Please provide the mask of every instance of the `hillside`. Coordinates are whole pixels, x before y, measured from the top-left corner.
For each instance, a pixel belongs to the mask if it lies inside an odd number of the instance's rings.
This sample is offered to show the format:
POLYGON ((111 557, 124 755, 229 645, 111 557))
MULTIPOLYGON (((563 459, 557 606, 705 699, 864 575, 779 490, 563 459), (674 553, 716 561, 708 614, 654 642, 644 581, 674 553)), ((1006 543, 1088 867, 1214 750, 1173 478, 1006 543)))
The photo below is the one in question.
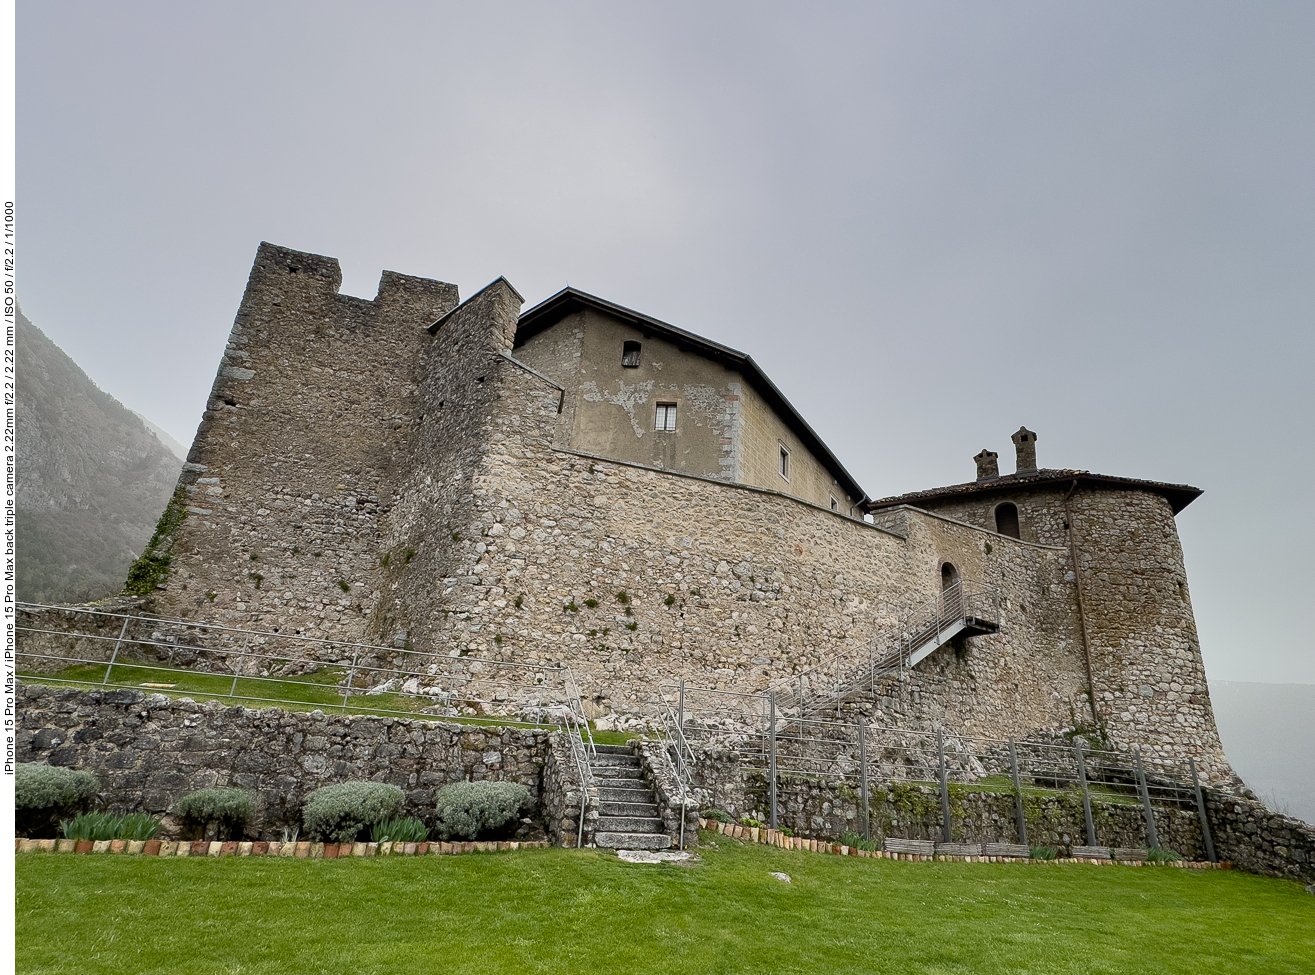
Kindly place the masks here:
POLYGON ((130 564, 145 546, 175 486, 182 462, 129 410, 102 390, 61 350, 19 311, 16 317, 17 383, 17 592, 19 600, 60 603, 99 598, 120 591, 130 564))

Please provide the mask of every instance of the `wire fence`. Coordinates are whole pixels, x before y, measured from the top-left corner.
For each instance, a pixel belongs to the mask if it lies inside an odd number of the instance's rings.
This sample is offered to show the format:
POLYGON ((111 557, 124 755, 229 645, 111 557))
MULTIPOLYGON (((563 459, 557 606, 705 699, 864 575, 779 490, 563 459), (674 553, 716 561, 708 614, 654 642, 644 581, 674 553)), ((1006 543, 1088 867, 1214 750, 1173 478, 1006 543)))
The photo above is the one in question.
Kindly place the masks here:
POLYGON ((387 715, 566 726, 568 713, 577 723, 583 720, 578 686, 569 669, 478 657, 445 655, 358 642, 320 639, 272 631, 249 630, 206 622, 177 620, 89 609, 19 604, 16 651, 19 676, 44 682, 86 686, 127 686, 247 703, 310 707, 387 715))
POLYGON ((1193 760, 1092 747, 1081 740, 1031 741, 954 734, 948 731, 886 727, 861 718, 849 721, 820 717, 801 717, 777 711, 775 695, 734 692, 691 686, 682 681, 658 685, 659 709, 667 717, 664 730, 674 752, 692 773, 703 754, 734 751, 741 767, 766 773, 771 827, 776 826, 778 780, 782 775, 844 780, 858 786, 866 804, 869 782, 924 784, 941 789, 945 838, 949 839, 949 785, 966 785, 1017 795, 1018 832, 1025 838, 1024 794, 1074 791, 1081 796, 1089 845, 1096 847, 1092 801, 1142 805, 1153 847, 1155 831, 1152 807, 1169 805, 1196 809, 1201 817, 1207 848, 1211 847, 1203 793, 1193 760))

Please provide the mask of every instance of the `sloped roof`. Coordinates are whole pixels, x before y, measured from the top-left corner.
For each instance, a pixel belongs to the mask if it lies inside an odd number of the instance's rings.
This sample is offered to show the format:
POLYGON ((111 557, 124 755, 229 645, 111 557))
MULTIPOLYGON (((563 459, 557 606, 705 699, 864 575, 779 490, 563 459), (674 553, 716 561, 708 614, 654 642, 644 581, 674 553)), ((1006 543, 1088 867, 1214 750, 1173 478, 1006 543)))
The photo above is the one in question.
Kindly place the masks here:
POLYGON ((866 502, 865 509, 871 511, 905 504, 917 507, 920 502, 1017 491, 1021 488, 1070 484, 1076 480, 1080 486, 1100 488, 1134 488, 1161 494, 1169 501, 1175 515, 1203 493, 1201 489, 1185 485, 1096 474, 1084 470, 1042 469, 1029 472, 981 479, 971 482, 915 492, 866 502))
POLYGON ((605 313, 681 348, 700 355, 739 372, 823 465, 846 493, 861 504, 868 496, 823 441, 749 355, 643 314, 570 287, 568 287, 521 314, 514 344, 519 346, 566 316, 582 309, 589 308, 605 313))

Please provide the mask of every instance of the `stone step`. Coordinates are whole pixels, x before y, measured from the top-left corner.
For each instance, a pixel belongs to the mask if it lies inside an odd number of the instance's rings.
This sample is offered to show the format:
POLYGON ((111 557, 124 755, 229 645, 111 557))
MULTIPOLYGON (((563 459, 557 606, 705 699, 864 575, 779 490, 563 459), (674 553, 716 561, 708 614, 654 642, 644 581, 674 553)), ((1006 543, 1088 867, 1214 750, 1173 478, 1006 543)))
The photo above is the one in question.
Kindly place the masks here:
POLYGON ((644 802, 627 802, 605 801, 600 800, 599 814, 603 816, 627 816, 632 817, 655 818, 659 817, 659 808, 656 803, 644 802))
POLYGON ((663 833, 636 833, 601 831, 595 835, 595 845, 600 848, 611 849, 639 849, 658 850, 669 849, 672 844, 671 838, 663 833))
POLYGON ((625 755, 634 756, 633 750, 630 746, 624 745, 596 744, 595 749, 596 753, 600 755, 625 755))
POLYGON ((631 755, 621 755, 601 754, 599 755, 591 756, 589 760, 591 767, 595 768, 610 767, 641 768, 641 763, 638 757, 631 755))
POLYGON ((590 764, 596 779, 610 779, 643 780, 643 771, 640 767, 600 766, 590 764))
POLYGON ((651 789, 639 788, 628 788, 610 787, 600 782, 598 789, 599 802, 645 803, 651 803, 654 797, 651 789))
POLYGON ((659 818, 634 817, 599 815, 597 829, 601 832, 632 833, 658 833, 665 831, 665 823, 659 818))

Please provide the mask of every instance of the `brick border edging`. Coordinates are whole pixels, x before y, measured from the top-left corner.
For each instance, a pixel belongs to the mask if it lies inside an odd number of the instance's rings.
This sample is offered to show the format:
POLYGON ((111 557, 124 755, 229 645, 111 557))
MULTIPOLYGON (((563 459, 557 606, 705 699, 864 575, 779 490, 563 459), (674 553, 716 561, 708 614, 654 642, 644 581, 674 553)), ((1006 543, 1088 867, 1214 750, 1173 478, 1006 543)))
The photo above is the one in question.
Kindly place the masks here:
POLYGON ((874 859, 983 863, 988 862, 1041 864, 1074 863, 1138 867, 1147 866, 1161 866, 1200 870, 1232 870, 1232 864, 1227 862, 1191 861, 1156 862, 1085 858, 1059 858, 1048 860, 994 856, 967 856, 936 854, 932 855, 897 853, 882 850, 868 851, 822 840, 816 840, 787 836, 779 830, 774 830, 764 827, 749 827, 712 820, 700 819, 700 828, 750 842, 771 845, 784 849, 874 859))
POLYGON ((124 840, 98 841, 15 839, 16 853, 47 852, 63 852, 80 854, 99 853, 152 856, 224 857, 275 856, 308 859, 335 859, 347 857, 441 855, 512 851, 548 848, 548 841, 504 841, 393 843, 358 843, 330 844, 306 842, 285 843, 260 841, 224 842, 196 841, 128 841, 124 840))

